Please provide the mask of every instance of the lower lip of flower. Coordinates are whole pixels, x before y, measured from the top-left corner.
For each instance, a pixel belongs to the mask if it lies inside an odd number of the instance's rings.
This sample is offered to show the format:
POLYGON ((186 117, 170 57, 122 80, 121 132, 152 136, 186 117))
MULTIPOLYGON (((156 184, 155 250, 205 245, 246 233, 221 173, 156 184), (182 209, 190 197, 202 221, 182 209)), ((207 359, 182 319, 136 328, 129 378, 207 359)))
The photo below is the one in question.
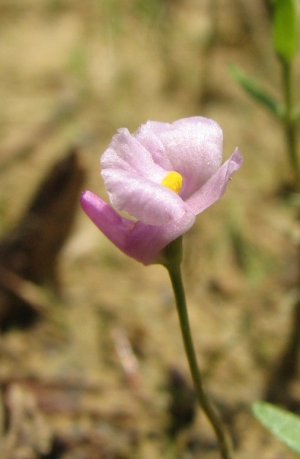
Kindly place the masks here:
POLYGON ((178 194, 182 186, 183 180, 182 175, 175 171, 170 171, 162 181, 161 184, 162 185, 170 189, 176 193, 178 194))

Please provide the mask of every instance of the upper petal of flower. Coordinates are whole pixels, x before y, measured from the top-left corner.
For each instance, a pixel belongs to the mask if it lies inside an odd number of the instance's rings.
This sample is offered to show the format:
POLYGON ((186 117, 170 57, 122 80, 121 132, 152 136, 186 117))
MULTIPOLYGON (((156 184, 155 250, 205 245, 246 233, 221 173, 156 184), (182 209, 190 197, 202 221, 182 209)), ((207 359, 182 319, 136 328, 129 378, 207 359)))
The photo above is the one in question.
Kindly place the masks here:
POLYGON ((121 128, 116 135, 114 135, 109 146, 103 154, 101 158, 101 162, 102 172, 110 169, 117 170, 121 170, 129 172, 151 180, 159 182, 165 173, 162 168, 155 163, 151 154, 126 128, 121 128))
POLYGON ((166 123, 149 121, 138 130, 134 135, 139 142, 150 152, 155 162, 165 169, 177 171, 183 176, 183 187, 179 195, 185 200, 202 187, 205 182, 217 171, 221 164, 222 160, 223 136, 221 128, 214 120, 202 117, 192 117, 178 120, 172 123, 166 123))

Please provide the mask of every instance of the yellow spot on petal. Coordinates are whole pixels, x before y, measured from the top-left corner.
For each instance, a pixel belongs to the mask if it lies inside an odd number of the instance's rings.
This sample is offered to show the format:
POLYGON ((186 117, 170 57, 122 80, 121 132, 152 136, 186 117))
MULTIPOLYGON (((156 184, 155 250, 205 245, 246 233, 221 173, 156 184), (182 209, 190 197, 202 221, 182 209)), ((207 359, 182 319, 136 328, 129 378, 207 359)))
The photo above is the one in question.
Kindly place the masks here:
POLYGON ((161 184, 162 185, 170 189, 176 193, 180 193, 179 192, 182 186, 183 179, 181 175, 177 172, 176 171, 172 171, 171 173, 170 171, 162 181, 161 184))

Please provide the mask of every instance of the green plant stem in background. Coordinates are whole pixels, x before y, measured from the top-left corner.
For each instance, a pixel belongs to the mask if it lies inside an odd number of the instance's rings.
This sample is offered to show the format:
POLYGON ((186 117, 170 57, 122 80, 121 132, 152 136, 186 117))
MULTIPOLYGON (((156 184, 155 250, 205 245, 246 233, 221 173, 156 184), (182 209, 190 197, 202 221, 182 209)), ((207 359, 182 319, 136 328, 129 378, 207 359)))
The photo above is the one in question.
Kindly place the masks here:
POLYGON ((182 239, 181 237, 168 245, 164 252, 164 259, 162 263, 167 269, 169 273, 174 293, 184 345, 190 369, 196 392, 198 402, 200 406, 205 413, 211 424, 215 432, 218 441, 222 459, 231 459, 231 452, 223 426, 223 425, 203 387, 202 377, 198 365, 190 328, 188 313, 187 309, 184 289, 181 272, 182 248, 182 239))
POLYGON ((295 122, 293 114, 293 101, 292 78, 292 68, 291 64, 283 59, 280 59, 282 66, 283 79, 284 99, 285 104, 283 118, 284 131, 286 140, 289 159, 293 171, 296 188, 299 193, 300 190, 300 174, 299 161, 297 151, 296 128, 295 122))

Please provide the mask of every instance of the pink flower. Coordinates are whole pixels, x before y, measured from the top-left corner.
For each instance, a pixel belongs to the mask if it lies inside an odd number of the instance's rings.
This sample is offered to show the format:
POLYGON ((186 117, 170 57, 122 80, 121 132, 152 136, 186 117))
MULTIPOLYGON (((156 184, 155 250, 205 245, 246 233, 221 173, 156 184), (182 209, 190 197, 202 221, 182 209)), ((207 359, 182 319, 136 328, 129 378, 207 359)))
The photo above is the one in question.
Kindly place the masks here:
POLYGON ((167 123, 149 121, 132 134, 125 128, 119 129, 101 158, 102 176, 113 208, 90 191, 84 191, 81 197, 82 208, 99 229, 124 253, 147 265, 156 261, 162 249, 168 244, 190 229, 194 223, 196 215, 205 210, 223 195, 230 177, 242 165, 242 157, 237 149, 222 166, 223 133, 216 121, 202 117, 193 117, 176 121, 171 124, 167 123), (114 209, 128 213, 134 219, 129 219, 120 215, 114 209))

